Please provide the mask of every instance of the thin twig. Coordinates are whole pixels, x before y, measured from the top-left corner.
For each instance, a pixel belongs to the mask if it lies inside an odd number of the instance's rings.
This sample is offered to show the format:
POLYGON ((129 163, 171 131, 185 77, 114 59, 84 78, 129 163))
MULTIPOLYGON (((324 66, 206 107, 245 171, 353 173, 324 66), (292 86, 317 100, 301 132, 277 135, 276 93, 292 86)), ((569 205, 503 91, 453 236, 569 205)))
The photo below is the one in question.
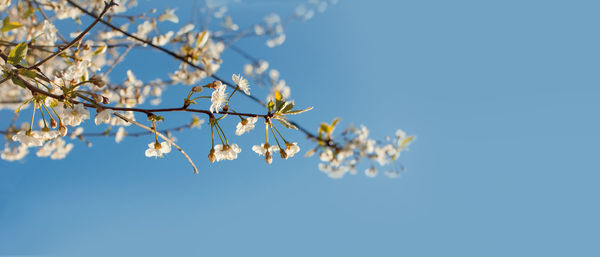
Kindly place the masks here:
MULTIPOLYGON (((189 65, 198 70, 207 71, 203 68, 191 62, 185 58, 163 47, 152 44, 151 40, 147 40, 143 39, 125 31, 118 27, 102 19, 79 5, 71 0, 67 0, 68 3, 75 7, 89 16, 96 18, 100 22, 114 30, 118 31, 128 37, 136 40, 142 43, 146 44, 175 58, 189 65)), ((231 88, 236 88, 237 86, 231 83, 230 83, 216 75, 212 74, 210 75, 213 79, 220 80, 224 84, 231 88)), ((263 106, 266 106, 266 104, 255 96, 247 94, 244 92, 242 92, 244 95, 263 106)))
MULTIPOLYGON (((197 167, 187 153, 180 147, 176 144, 171 139, 167 137, 163 134, 157 131, 156 130, 156 134, 166 141, 173 145, 176 149, 180 151, 192 166, 194 170, 194 173, 197 174, 199 173, 197 167)), ((132 120, 131 120, 124 116, 118 113, 114 113, 114 115, 122 119, 127 122, 131 123, 138 126, 139 127, 145 129, 149 131, 154 132, 154 130, 153 129, 149 127, 132 120)))
POLYGON ((108 78, 107 77, 110 73, 124 58, 135 45, 134 43, 132 44, 130 44, 126 49, 113 63, 103 75, 104 78, 108 78))
POLYGON ((78 42, 95 26, 112 6, 117 5, 113 0, 110 1, 112 2, 106 3, 105 1, 105 6, 103 10, 94 22, 91 24, 82 32, 66 46, 64 48, 60 48, 53 54, 44 59, 30 67, 28 68, 31 69, 35 69, 46 62, 57 56, 67 49, 74 45, 74 44, 78 42))

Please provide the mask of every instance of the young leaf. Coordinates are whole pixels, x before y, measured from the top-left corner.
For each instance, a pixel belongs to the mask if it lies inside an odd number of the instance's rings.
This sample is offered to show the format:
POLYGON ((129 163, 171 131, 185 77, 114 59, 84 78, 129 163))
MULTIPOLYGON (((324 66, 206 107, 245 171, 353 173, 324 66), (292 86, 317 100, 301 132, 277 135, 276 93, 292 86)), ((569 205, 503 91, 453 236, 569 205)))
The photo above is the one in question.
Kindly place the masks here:
POLYGON ((12 64, 15 65, 19 64, 25 57, 27 53, 28 48, 27 43, 23 42, 21 43, 20 43, 11 50, 8 56, 8 60, 7 61, 12 64))
POLYGON ((275 105, 275 112, 279 112, 284 105, 285 103, 285 101, 280 100, 276 100, 275 105))
POLYGON ((18 69, 17 71, 18 73, 26 76, 27 77, 32 78, 30 79, 35 79, 37 77, 37 73, 36 72, 32 70, 22 69, 18 69))
POLYGON ((294 102, 292 101, 288 101, 286 102, 285 102, 283 106, 282 106, 280 111, 283 113, 285 113, 291 110, 294 106, 294 102))
POLYGON ((340 118, 335 118, 332 123, 331 126, 332 131, 340 120, 340 118))
POLYGON ((21 88, 26 88, 26 86, 22 80, 17 78, 13 76, 12 75, 11 80, 12 82, 17 85, 23 87, 21 88))
POLYGON ((274 117, 275 119, 285 127, 289 129, 293 129, 298 130, 298 128, 285 119, 281 117, 274 117))
POLYGON ((288 114, 294 115, 302 113, 313 109, 313 107, 307 107, 309 108, 298 110, 293 110, 285 112, 283 113, 288 114))
POLYGON ((272 112, 275 106, 275 103, 273 101, 269 101, 268 104, 268 108, 269 112, 272 112))
POLYGON ((93 53, 94 56, 101 54, 105 51, 106 47, 107 46, 101 45, 103 46, 98 47, 93 53))
POLYGON ((282 100, 283 98, 282 94, 277 90, 275 92, 275 99, 278 100, 282 100))
POLYGON ((0 31, 4 33, 9 31, 23 26, 23 25, 18 22, 11 22, 7 16, 3 21, 3 24, 1 29, 0 30, 0 31))
POLYGON ((329 134, 330 129, 329 125, 325 123, 321 123, 319 129, 320 134, 322 132, 324 133, 329 134))
POLYGON ((196 48, 202 48, 207 42, 210 36, 210 32, 206 31, 202 31, 198 36, 196 43, 196 48))

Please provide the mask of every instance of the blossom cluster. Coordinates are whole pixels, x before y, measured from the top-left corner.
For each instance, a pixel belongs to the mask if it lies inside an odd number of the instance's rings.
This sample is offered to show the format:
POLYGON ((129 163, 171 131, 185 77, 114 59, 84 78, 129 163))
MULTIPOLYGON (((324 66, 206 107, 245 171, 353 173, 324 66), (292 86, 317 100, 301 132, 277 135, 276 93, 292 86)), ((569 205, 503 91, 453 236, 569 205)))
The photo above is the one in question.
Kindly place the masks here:
MULTIPOLYGON (((0 111, 11 111, 13 116, 5 127, 0 127, 0 133, 6 136, 0 158, 7 161, 23 160, 29 153, 55 160, 64 159, 75 147, 77 139, 91 146, 90 138, 97 136, 111 136, 117 144, 129 136, 145 136, 153 139, 139 150, 148 158, 159 158, 166 156, 175 148, 184 155, 197 172, 193 161, 177 143, 173 133, 184 129, 201 128, 205 121, 194 114, 206 115, 210 131, 211 147, 207 149, 209 162, 236 160, 243 148, 229 139, 228 131, 232 130, 236 136, 249 135, 255 128, 264 126, 264 139, 257 140, 251 150, 271 165, 275 154, 286 160, 300 153, 299 143, 293 141, 283 128, 299 131, 317 144, 306 155, 318 154, 320 160, 319 169, 332 178, 341 178, 347 173, 355 174, 358 162, 364 158, 372 163, 364 172, 369 178, 378 174, 375 165, 384 166, 393 164, 415 138, 399 130, 394 138, 378 141, 369 138, 369 132, 364 126, 347 128, 337 142, 333 135, 337 120, 330 124, 323 123, 315 135, 290 120, 290 116, 308 111, 313 108, 298 108, 291 98, 291 88, 281 76, 279 70, 272 68, 267 61, 255 58, 234 46, 238 41, 252 36, 264 39, 267 47, 277 47, 286 41, 285 27, 293 20, 307 21, 317 13, 321 13, 338 1, 310 0, 301 4, 286 18, 272 12, 245 29, 236 24, 228 13, 228 7, 208 1, 200 14, 217 20, 216 25, 189 23, 183 24, 176 8, 159 11, 154 9, 141 13, 135 9, 137 0, 103 1, 56 0, 35 0, 15 1, 5 0, 0 2, 2 24, 0 36, 1 63, 0 111), (165 66, 165 74, 146 81, 140 78, 139 70, 117 68, 131 51, 148 48, 176 59, 179 63, 174 67, 165 66), (223 53, 233 48, 250 62, 240 72, 224 79, 219 76, 221 68, 224 64, 223 53), (176 96, 183 100, 180 106, 173 107, 163 106, 163 96, 170 87, 182 87, 188 92, 187 96, 176 96), (194 113, 190 122, 177 127, 164 129, 162 125, 170 112, 194 113), (257 102, 266 108, 263 112, 250 113, 238 109, 243 98, 257 102), (61 19, 81 24, 78 29, 71 31, 56 26, 61 19), (131 131, 130 126, 140 127, 141 132, 131 131)), ((398 170, 388 170, 385 174, 391 177, 398 177, 398 170)))

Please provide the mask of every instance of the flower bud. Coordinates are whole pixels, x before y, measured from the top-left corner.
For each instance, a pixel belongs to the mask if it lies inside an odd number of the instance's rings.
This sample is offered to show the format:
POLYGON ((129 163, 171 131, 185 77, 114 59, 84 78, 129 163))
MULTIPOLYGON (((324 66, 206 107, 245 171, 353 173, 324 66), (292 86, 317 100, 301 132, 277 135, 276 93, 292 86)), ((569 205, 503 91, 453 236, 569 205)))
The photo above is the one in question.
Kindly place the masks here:
POLYGON ((215 156, 215 150, 213 149, 211 149, 209 154, 208 157, 209 161, 212 163, 214 162, 216 157, 215 156))
POLYGON ((273 159, 272 158, 271 154, 269 154, 271 153, 267 151, 265 155, 265 160, 267 164, 271 164, 273 159))
POLYGON ((59 124, 59 128, 58 130, 60 134, 62 137, 66 136, 67 132, 67 127, 62 124, 59 124))
POLYGON ((194 86, 192 89, 193 92, 199 93, 203 91, 203 87, 201 86, 194 86))
POLYGON ((57 126, 57 121, 56 123, 55 119, 51 118, 50 120, 50 124, 51 128, 56 128, 57 126))
POLYGON ((287 159, 287 154, 284 149, 280 149, 280 155, 282 159, 287 159))
POLYGON ((102 103, 103 101, 103 97, 100 95, 94 94, 93 97, 94 101, 98 103, 102 103))
POLYGON ((100 88, 104 87, 106 84, 102 79, 101 77, 96 74, 94 74, 89 80, 90 82, 100 88))
POLYGON ((222 109, 223 112, 227 112, 229 108, 228 104, 227 106, 226 104, 222 109))

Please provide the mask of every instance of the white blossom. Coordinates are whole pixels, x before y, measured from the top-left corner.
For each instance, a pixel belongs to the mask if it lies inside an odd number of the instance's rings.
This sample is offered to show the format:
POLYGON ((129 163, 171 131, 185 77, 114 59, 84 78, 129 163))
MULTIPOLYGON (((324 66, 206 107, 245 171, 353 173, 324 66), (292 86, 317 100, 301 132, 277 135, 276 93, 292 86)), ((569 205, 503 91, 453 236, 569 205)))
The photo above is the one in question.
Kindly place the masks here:
POLYGON ((57 131, 53 130, 43 130, 41 131, 32 131, 31 134, 35 137, 40 139, 43 141, 50 140, 58 137, 61 134, 57 131))
POLYGON ((98 125, 102 123, 110 123, 110 121, 113 115, 111 114, 115 113, 111 110, 109 109, 104 109, 95 115, 95 124, 98 125))
POLYGON ((151 22, 147 20, 143 23, 138 25, 137 27, 137 31, 134 35, 140 38, 145 38, 149 32, 151 32, 154 26, 153 26, 151 22))
POLYGON ((163 46, 167 44, 171 39, 174 33, 173 31, 168 31, 167 33, 153 38, 152 41, 153 44, 159 46, 163 46))
POLYGON ((14 161, 23 159, 28 153, 28 148, 26 145, 22 144, 18 146, 20 147, 9 147, 7 144, 4 149, 0 155, 0 158, 7 161, 14 161))
POLYGON ((63 124, 72 126, 76 126, 80 125, 83 121, 83 120, 88 119, 90 118, 89 111, 82 105, 84 104, 76 104, 71 107, 67 108, 64 108, 62 112, 62 116, 61 116, 63 124))
POLYGON ((234 74, 233 76, 232 74, 232 79, 236 84, 245 94, 250 95, 249 86, 248 80, 244 78, 239 74, 234 74))
POLYGON ((287 155, 288 158, 293 156, 300 151, 300 149, 297 143, 295 142, 292 143, 286 142, 286 147, 285 151, 287 155))
POLYGON ((165 142, 160 143, 152 142, 148 144, 148 148, 145 152, 145 156, 148 157, 162 157, 164 153, 165 154, 170 152, 171 150, 171 146, 169 142, 163 141, 165 142))
POLYGON ((175 15, 175 10, 177 9, 172 9, 166 8, 165 12, 159 16, 158 20, 161 21, 166 21, 164 20, 170 21, 174 23, 178 23, 179 22, 179 18, 175 15))
POLYGON ((254 129, 256 123, 258 119, 257 117, 251 117, 243 119, 237 124, 235 134, 239 136, 245 133, 250 131, 250 130, 254 129))
POLYGON ((28 133, 25 131, 19 131, 18 133, 12 136, 12 140, 15 141, 19 142, 24 145, 28 147, 38 146, 42 146, 43 142, 43 140, 32 133, 28 133))
POLYGON ((261 156, 265 155, 265 161, 269 164, 271 164, 273 159, 272 157, 272 153, 275 152, 279 151, 279 147, 275 145, 273 146, 268 145, 270 144, 265 143, 264 144, 258 145, 253 145, 252 150, 261 156))
POLYGON ((210 109, 209 107, 210 112, 218 112, 223 109, 222 108, 226 100, 227 95, 225 91, 226 89, 226 84, 222 84, 216 88, 213 92, 211 96, 211 103, 210 109))
POLYGON ((233 160, 237 158, 237 154, 241 152, 241 148, 236 144, 226 145, 224 146, 220 144, 214 146, 216 161, 227 160, 233 160))
POLYGON ((126 131, 123 127, 119 127, 119 128, 116 133, 115 137, 115 141, 116 143, 120 143, 126 135, 126 131))
POLYGON ((68 153, 72 150, 73 146, 71 143, 67 144, 62 138, 57 138, 56 140, 48 142, 38 149, 36 153, 37 157, 49 157, 54 160, 64 159, 68 153))
POLYGON ((58 30, 56 28, 50 21, 46 20, 44 20, 43 26, 41 31, 39 35, 38 36, 38 43, 43 44, 52 45, 56 42, 57 38, 57 34, 58 30))
POLYGON ((193 30, 195 26, 191 23, 189 23, 180 28, 176 34, 176 38, 177 37, 184 34, 189 32, 193 30))
POLYGON ((378 172, 376 168, 375 170, 375 167, 371 166, 371 167, 365 170, 365 175, 372 178, 376 176, 378 172))

